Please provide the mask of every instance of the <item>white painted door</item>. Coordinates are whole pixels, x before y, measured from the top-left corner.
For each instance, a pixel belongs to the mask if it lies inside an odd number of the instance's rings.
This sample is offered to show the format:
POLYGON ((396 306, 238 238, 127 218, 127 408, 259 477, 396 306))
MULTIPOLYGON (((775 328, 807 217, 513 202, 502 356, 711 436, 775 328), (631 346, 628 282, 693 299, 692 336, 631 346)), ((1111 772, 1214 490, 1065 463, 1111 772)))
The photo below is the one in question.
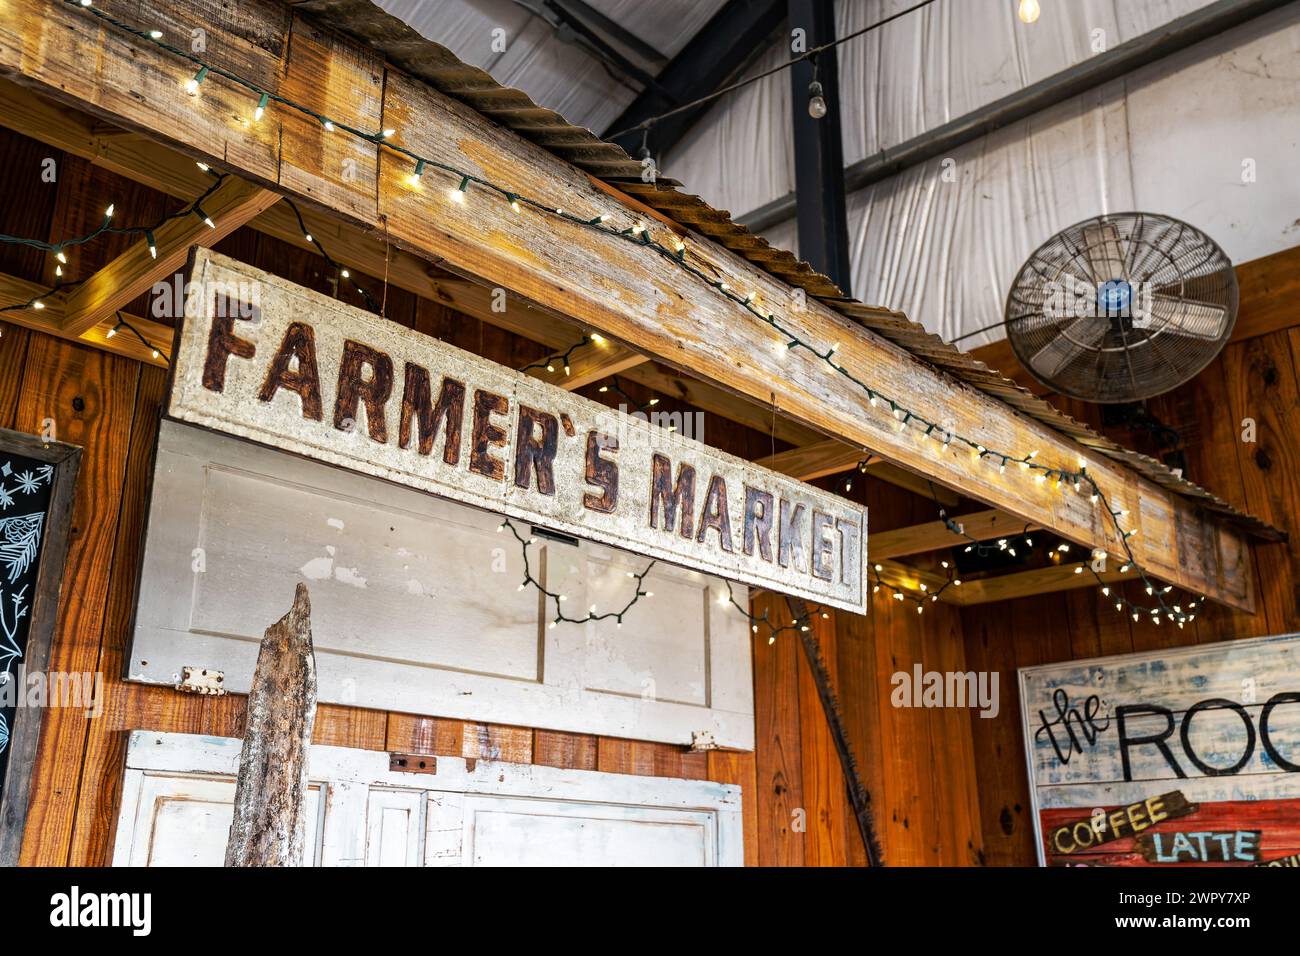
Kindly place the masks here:
MULTIPOLYGON (((582 771, 449 757, 428 758, 432 773, 392 770, 388 753, 316 745, 310 752, 307 865, 368 866, 739 866, 743 861, 740 788, 711 782, 582 771)), ((240 740, 134 730, 130 736, 113 865, 221 865, 229 831, 240 740)))
MULTIPOLYGON (((309 586, 321 702, 689 745, 698 733, 708 733, 719 746, 750 751, 754 740, 749 621, 726 601, 724 581, 659 562, 641 585, 647 593, 619 628, 613 620, 551 627, 537 590, 518 588, 525 575, 520 548, 497 515, 175 422, 162 422, 128 679, 150 683, 177 684, 184 667, 223 671, 228 691, 247 692, 263 631, 288 610, 298 581, 309 586)), ((647 558, 593 543, 539 539, 530 551, 532 573, 564 596, 571 616, 625 605, 647 558)), ((747 606, 747 589, 734 586, 736 602, 747 606)))

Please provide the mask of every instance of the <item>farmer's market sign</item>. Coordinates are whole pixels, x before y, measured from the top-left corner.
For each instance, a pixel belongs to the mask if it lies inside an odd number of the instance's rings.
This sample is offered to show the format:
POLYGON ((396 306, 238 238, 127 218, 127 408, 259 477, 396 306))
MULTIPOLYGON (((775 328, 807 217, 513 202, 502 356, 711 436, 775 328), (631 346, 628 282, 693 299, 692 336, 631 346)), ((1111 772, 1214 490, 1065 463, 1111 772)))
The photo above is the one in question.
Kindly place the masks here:
POLYGON ((866 596, 866 512, 852 503, 450 346, 201 248, 192 256, 175 356, 170 411, 173 417, 551 528, 735 580, 862 613, 866 596))

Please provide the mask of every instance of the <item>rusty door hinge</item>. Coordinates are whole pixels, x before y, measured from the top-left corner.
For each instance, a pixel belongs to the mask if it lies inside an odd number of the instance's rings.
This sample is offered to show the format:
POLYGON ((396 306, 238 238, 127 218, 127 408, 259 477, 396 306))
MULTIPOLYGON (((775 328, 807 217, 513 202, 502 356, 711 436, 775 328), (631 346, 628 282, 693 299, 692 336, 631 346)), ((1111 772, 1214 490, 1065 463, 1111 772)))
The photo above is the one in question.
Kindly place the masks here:
POLYGON ((692 742, 689 748, 689 752, 704 752, 721 749, 711 731, 692 731, 692 742))
POLYGON ((224 672, 217 670, 212 670, 189 666, 184 666, 182 670, 182 680, 174 686, 178 692, 210 696, 224 696, 226 692, 224 686, 224 672))

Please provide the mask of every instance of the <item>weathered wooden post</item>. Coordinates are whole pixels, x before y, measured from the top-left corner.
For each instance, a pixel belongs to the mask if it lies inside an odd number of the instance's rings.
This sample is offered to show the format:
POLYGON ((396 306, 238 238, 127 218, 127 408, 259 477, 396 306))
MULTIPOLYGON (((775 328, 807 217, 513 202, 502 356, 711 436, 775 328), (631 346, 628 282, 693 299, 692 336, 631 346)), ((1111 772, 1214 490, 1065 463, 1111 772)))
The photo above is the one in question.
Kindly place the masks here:
POLYGON ((249 697, 245 734, 240 759, 233 818, 225 858, 225 866, 297 866, 302 864, 305 831, 303 805, 308 778, 308 756, 316 712, 317 688, 310 618, 310 600, 306 585, 298 583, 292 609, 264 632, 249 697))

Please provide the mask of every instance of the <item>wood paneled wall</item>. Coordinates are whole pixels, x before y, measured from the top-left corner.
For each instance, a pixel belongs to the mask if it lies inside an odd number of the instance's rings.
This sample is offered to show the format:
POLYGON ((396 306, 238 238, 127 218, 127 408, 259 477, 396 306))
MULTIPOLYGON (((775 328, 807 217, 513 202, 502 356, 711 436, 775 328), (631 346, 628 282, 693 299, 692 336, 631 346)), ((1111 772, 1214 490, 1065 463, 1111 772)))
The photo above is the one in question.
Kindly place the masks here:
MULTIPOLYGON (((23 855, 25 864, 92 865, 108 863, 118 803, 127 731, 134 728, 238 736, 243 732, 244 697, 200 698, 122 681, 156 429, 165 389, 165 371, 0 322, 0 427, 37 433, 50 418, 60 439, 85 447, 51 669, 100 672, 105 682, 102 715, 89 719, 81 710, 49 710, 45 716, 23 855)), ((315 724, 317 743, 528 762, 570 768, 709 779, 741 785, 745 793, 746 863, 771 865, 852 865, 865 858, 816 690, 797 641, 786 634, 772 646, 759 634, 753 651, 759 741, 755 753, 694 753, 662 744, 324 705, 315 724)), ((947 607, 919 616, 911 609, 882 607, 872 619, 841 614, 816 626, 874 803, 878 830, 890 863, 971 863, 980 858, 970 729, 962 712, 895 711, 888 703, 888 673, 919 660, 944 669, 964 667, 959 615, 947 607)), ((59 240, 97 226, 105 201, 114 201, 124 222, 145 222, 176 206, 174 201, 25 138, 0 130, 0 162, 25 189, 0 191, 0 232, 59 240), (57 161, 58 182, 45 183, 39 173, 46 157, 57 161)), ((385 304, 385 314, 396 322, 515 367, 542 357, 542 347, 429 301, 358 276, 385 304)), ((244 229, 220 243, 219 250, 323 293, 335 293, 334 277, 321 258, 244 229)), ((933 519, 933 507, 896 488, 860 478, 854 490, 870 505, 873 530, 933 519)), ((741 457, 755 458, 786 447, 765 435, 709 414, 704 440, 741 457)), ((0 245, 0 271, 49 284, 54 282, 52 257, 24 247, 0 245)), ((108 237, 69 251, 68 280, 87 276, 125 248, 127 239, 108 237)), ((660 411, 692 411, 672 396, 661 395, 660 411)), ((589 388, 583 394, 618 405, 621 398, 589 388)), ((144 315, 150 304, 142 298, 125 311, 144 315)), ((635 400, 652 394, 622 381, 635 400)), ((343 290, 342 299, 363 306, 356 293, 343 290)))
MULTIPOLYGON (((971 718, 985 852, 989 864, 1034 865, 1036 858, 1015 675, 1018 667, 1109 654, 1137 652, 1300 630, 1300 372, 1300 301, 1293 293, 1300 280, 1300 249, 1238 269, 1246 325, 1215 361, 1188 384, 1150 402, 1151 412, 1180 433, 1187 460, 1186 476, 1241 508, 1291 532, 1290 543, 1254 545, 1258 587, 1256 614, 1249 615, 1209 604, 1185 630, 1120 614, 1094 588, 965 609, 961 614, 968 667, 1002 672, 1004 707, 996 719, 971 718), (1249 420, 1255 423, 1255 441, 1247 441, 1249 420)), ((1053 398, 1067 412, 1100 428, 1099 408, 1053 398)), ((1144 436, 1116 432, 1116 437, 1140 447, 1144 436)))

